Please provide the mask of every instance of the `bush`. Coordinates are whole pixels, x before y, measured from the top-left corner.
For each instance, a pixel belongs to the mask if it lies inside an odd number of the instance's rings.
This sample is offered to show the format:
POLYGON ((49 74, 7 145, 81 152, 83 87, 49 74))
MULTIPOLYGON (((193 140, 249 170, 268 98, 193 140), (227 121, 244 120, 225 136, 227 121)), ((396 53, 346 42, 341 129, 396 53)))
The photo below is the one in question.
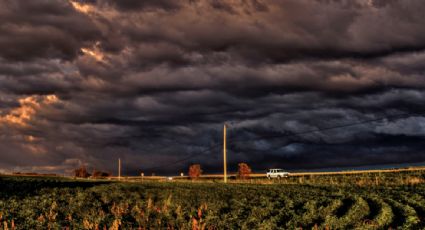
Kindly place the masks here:
POLYGON ((95 170, 93 170, 92 177, 95 178, 101 178, 110 177, 111 175, 110 173, 106 172, 99 171, 95 170))
POLYGON ((251 172, 251 168, 247 165, 249 164, 243 163, 239 163, 238 166, 238 177, 242 179, 249 179, 251 172))
POLYGON ((189 172, 188 174, 191 179, 195 179, 199 178, 202 172, 201 167, 199 164, 194 164, 189 167, 189 172))

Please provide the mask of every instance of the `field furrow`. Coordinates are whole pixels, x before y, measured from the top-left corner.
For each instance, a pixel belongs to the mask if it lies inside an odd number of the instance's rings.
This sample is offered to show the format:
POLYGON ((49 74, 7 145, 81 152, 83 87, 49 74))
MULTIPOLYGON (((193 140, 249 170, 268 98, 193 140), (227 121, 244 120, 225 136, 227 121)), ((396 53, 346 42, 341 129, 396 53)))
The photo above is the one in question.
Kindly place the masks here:
POLYGON ((392 209, 390 205, 380 198, 375 196, 369 196, 367 199, 368 204, 371 210, 368 216, 366 216, 362 224, 359 228, 360 229, 388 229, 388 228, 393 221, 394 215, 392 209))
MULTIPOLYGON (((0 219, 1 229, 147 229, 274 229, 317 229, 360 229, 364 230, 409 229, 424 229, 425 199, 424 194, 425 184, 391 186, 383 185, 384 179, 375 175, 371 178, 377 182, 372 185, 337 185, 335 181, 349 181, 349 176, 333 178, 334 184, 330 185, 298 184, 232 184, 192 182, 149 182, 137 183, 105 181, 86 181, 40 178, 0 178, 0 219)), ((405 181, 410 177, 385 176, 391 181, 405 181)), ((326 180, 315 176, 309 179, 309 183, 326 180)), ((352 181, 360 181, 360 177, 356 175, 352 181)))
POLYGON ((338 211, 337 209, 337 214, 326 220, 326 225, 334 229, 351 229, 355 228, 359 226, 364 222, 364 218, 370 213, 370 209, 368 203, 362 197, 356 196, 358 197, 344 199, 344 204, 338 211))
POLYGON ((407 204, 405 204, 400 201, 399 201, 392 199, 385 199, 390 205, 393 211, 395 217, 390 225, 391 228, 404 229, 416 229, 413 227, 417 226, 420 222, 419 218, 414 208, 413 208, 407 204))
POLYGON ((400 194, 400 198, 404 201, 402 202, 405 203, 414 209, 419 219, 419 223, 415 225, 414 224, 414 228, 419 229, 421 229, 425 227, 425 198, 418 194, 401 193, 403 194, 400 194))

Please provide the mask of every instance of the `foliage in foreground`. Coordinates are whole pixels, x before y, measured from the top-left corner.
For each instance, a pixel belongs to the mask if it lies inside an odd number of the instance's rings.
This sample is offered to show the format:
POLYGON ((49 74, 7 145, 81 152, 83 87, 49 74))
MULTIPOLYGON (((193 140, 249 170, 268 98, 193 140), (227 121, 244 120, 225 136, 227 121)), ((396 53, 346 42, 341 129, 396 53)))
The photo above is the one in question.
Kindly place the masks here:
POLYGON ((425 184, 397 186, 356 186, 281 184, 270 185, 238 184, 227 185, 215 183, 138 183, 81 182, 70 180, 31 178, 1 178, 0 183, 0 214, 2 228, 6 225, 10 228, 14 225, 16 229, 60 229, 66 227, 73 229, 247 229, 323 229, 386 229, 390 228, 411 229, 420 229, 424 227, 425 201, 425 184))

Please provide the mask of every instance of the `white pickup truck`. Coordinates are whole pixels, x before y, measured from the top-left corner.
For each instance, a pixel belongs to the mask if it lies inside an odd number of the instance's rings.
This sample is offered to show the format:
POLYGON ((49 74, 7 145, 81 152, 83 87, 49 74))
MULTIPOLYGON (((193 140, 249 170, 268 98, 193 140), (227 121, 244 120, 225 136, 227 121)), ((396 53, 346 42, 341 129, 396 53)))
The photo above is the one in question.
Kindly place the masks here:
POLYGON ((268 179, 274 178, 278 178, 278 179, 282 178, 287 177, 289 176, 289 172, 287 172, 282 169, 269 169, 267 173, 267 175, 266 173, 268 179))

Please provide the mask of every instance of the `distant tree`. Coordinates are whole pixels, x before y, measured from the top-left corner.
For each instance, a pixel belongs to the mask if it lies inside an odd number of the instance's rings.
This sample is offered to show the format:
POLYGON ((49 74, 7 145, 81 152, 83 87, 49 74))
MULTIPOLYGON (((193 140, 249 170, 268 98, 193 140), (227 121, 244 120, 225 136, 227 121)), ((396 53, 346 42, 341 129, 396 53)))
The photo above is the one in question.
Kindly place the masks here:
POLYGON ((92 175, 93 178, 99 178, 110 177, 111 175, 111 174, 106 172, 98 171, 94 169, 92 175))
POLYGON ((191 179, 195 179, 199 178, 202 172, 200 164, 194 164, 189 167, 189 171, 188 174, 191 179))
POLYGON ((74 176, 77 177, 86 178, 90 176, 90 175, 87 171, 85 167, 86 166, 83 166, 74 170, 74 176))
POLYGON ((238 177, 242 179, 247 179, 249 178, 251 173, 251 168, 247 165, 249 164, 243 163, 239 163, 238 166, 238 177))

